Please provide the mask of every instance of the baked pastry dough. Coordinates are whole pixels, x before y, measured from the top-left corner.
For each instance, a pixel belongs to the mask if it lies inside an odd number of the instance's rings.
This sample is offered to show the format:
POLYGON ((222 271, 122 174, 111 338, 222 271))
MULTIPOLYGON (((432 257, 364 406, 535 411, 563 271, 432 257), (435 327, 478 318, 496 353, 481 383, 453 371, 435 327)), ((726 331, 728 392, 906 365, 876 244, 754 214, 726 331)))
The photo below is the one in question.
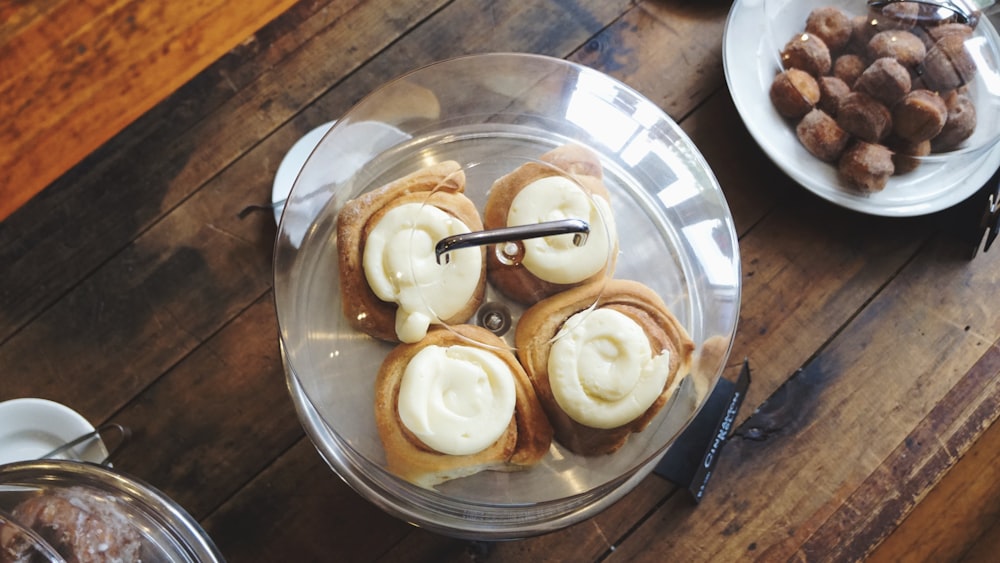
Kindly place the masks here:
POLYGON ((465 175, 457 161, 445 161, 417 171, 346 203, 337 219, 337 240, 341 298, 344 314, 353 328, 380 339, 393 342, 414 342, 423 337, 429 325, 442 323, 455 324, 465 322, 484 300, 486 282, 484 248, 467 248, 451 251, 447 264, 438 264, 434 252, 435 244, 445 236, 483 229, 476 206, 464 195, 465 175))
POLYGON ((590 233, 584 245, 578 247, 573 244, 573 234, 566 234, 526 240, 514 246, 513 258, 504 255, 508 245, 502 245, 487 254, 488 277, 492 285, 510 298, 521 303, 530 304, 560 291, 609 276, 617 254, 617 235, 610 205, 610 195, 602 180, 603 172, 598 156, 582 145, 568 144, 540 156, 540 162, 528 162, 493 183, 482 216, 487 230, 570 218, 583 219, 589 223, 590 233))
MULTIPOLYGON (((137 528, 113 498, 98 496, 81 487, 71 487, 30 497, 13 508, 12 515, 15 520, 34 531, 68 561, 83 561, 97 563, 106 563, 126 561, 142 561, 142 541, 137 528)), ((5 555, 16 554, 23 549, 5 542, 0 547, 0 560, 7 561, 5 555)), ((37 560, 29 552, 19 554, 29 556, 31 561, 37 560)), ((14 557, 13 561, 23 561, 14 557)))
POLYGON ((385 450, 388 469, 397 476, 428 489, 447 480, 471 475, 486 470, 510 471, 523 469, 538 463, 548 450, 552 439, 552 429, 523 369, 501 339, 483 328, 471 325, 456 325, 449 328, 434 327, 420 343, 399 345, 390 352, 381 365, 376 383, 375 415, 378 432, 385 450))
POLYGON ((515 336, 517 353, 554 428, 556 440, 573 452, 588 456, 612 453, 621 447, 632 433, 643 431, 669 399, 685 374, 689 371, 694 345, 687 333, 656 293, 643 284, 628 280, 609 280, 604 284, 588 284, 557 294, 530 307, 519 320, 515 336))

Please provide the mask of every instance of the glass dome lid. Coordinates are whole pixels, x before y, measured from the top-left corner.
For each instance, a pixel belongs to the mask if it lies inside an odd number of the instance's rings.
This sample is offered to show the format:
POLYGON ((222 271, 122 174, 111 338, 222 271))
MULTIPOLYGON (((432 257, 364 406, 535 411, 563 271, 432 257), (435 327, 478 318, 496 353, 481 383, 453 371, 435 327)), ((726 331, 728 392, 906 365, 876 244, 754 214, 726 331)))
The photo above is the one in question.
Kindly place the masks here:
POLYGON ((147 483, 96 463, 70 460, 46 459, 13 462, 0 465, 0 561, 77 561, 141 561, 154 563, 215 562, 225 560, 212 540, 194 518, 174 501, 147 483))
POLYGON ((524 537, 560 528, 592 515, 626 493, 647 474, 704 403, 724 369, 737 322, 740 296, 740 267, 734 224, 718 182, 694 145, 667 115, 628 86, 584 66, 544 56, 500 53, 462 57, 429 65, 389 82, 359 102, 330 129, 302 167, 283 212, 275 248, 275 302, 289 387, 306 431, 336 473, 369 500, 403 519, 449 535, 480 538, 524 537))

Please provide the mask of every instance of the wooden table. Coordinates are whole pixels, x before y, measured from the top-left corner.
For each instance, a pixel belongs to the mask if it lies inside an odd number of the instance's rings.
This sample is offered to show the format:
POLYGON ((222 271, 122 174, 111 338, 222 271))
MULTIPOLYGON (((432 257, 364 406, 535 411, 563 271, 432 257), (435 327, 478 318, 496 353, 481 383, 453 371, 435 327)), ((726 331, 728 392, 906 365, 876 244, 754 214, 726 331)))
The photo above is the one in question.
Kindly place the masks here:
POLYGON ((55 1, 1 6, 0 51, 30 58, 2 60, 4 146, 29 146, 37 134, 51 137, 27 159, 4 153, 4 198, 17 198, 0 230, 0 400, 42 396, 71 406, 94 423, 117 421, 135 432, 114 465, 162 489, 198 519, 230 561, 453 561, 598 560, 617 561, 852 560, 986 560, 997 552, 1000 523, 1000 307, 996 307, 1000 249, 968 259, 968 245, 942 216, 892 219, 863 215, 820 201, 785 177, 756 146, 739 119, 724 80, 720 47, 729 1, 596 1, 350 0, 279 3, 199 3, 195 15, 125 0, 81 3, 55 1), (268 203, 275 170, 288 148, 308 130, 340 115, 372 88, 414 67, 462 53, 524 51, 566 58, 608 73, 639 90, 681 124, 704 154, 722 184, 738 229, 743 269, 742 310, 730 364, 748 358, 754 379, 703 501, 697 505, 669 482, 651 474, 621 501, 589 520, 545 536, 504 543, 469 542, 435 535, 396 520, 356 494, 328 469, 302 431, 285 387, 272 300, 271 256, 275 225, 267 211, 238 217, 246 205, 268 203), (57 88, 44 61, 60 61, 65 84, 83 84, 75 92, 57 88), (37 107, 47 108, 51 121, 23 117, 37 107), (15 79, 50 86, 31 90, 10 86, 15 79), (111 26, 100 17, 134 10, 111 26), (71 18, 55 17, 69 8, 89 11, 71 18))

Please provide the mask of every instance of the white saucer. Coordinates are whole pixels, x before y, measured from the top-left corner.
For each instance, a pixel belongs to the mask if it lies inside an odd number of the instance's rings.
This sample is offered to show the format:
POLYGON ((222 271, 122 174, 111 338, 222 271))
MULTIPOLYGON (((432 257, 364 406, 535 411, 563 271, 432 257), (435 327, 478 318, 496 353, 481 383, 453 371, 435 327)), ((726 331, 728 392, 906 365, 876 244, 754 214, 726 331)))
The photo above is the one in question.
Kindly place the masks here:
POLYGON ((277 222, 282 223, 281 230, 289 239, 294 246, 298 246, 310 225, 311 218, 317 214, 316 206, 321 207, 328 202, 332 188, 351 177, 376 155, 409 138, 407 133, 387 123, 376 121, 361 121, 342 124, 339 137, 328 141, 327 134, 337 122, 332 121, 315 128, 298 140, 284 157, 276 173, 272 191, 272 204, 277 222), (302 174, 305 163, 321 143, 341 141, 345 138, 351 138, 352 144, 348 147, 341 148, 340 163, 336 168, 312 167, 312 173, 302 174), (285 202, 291 196, 293 201, 289 213, 284 214, 285 202), (290 195, 294 186, 295 195, 290 195), (350 131, 349 136, 345 132, 350 131))
MULTIPOLYGON (((834 166, 820 161, 807 152, 798 140, 793 127, 774 110, 768 95, 770 84, 778 70, 777 43, 768 35, 773 32, 780 37, 790 37, 803 26, 810 9, 823 5, 834 5, 850 10, 861 3, 854 0, 775 0, 765 9, 765 0, 735 0, 727 20, 723 41, 723 63, 729 90, 739 113, 749 132, 772 161, 796 182, 824 199, 850 209, 880 216, 914 216, 932 213, 952 206, 971 196, 989 179, 1000 164, 1000 144, 977 156, 954 157, 945 164, 924 164, 913 172, 892 177, 883 191, 868 195, 850 191, 843 187, 834 166)), ((983 21, 978 28, 995 44, 1000 39, 991 23, 983 21)), ((986 107, 986 103, 977 98, 977 107, 986 107)))
POLYGON ((335 120, 323 124, 313 129, 297 141, 283 158, 277 170, 273 184, 272 193, 272 204, 276 222, 280 221, 280 217, 284 207, 284 202, 288 198, 297 176, 311 153, 319 143, 323 137, 336 122, 335 120))
MULTIPOLYGON (((0 402, 0 464, 37 459, 64 444, 95 430, 94 426, 78 413, 62 404, 39 398, 23 398, 0 402)), ((104 443, 98 436, 65 453, 59 458, 100 463, 106 460, 108 453, 104 443)))

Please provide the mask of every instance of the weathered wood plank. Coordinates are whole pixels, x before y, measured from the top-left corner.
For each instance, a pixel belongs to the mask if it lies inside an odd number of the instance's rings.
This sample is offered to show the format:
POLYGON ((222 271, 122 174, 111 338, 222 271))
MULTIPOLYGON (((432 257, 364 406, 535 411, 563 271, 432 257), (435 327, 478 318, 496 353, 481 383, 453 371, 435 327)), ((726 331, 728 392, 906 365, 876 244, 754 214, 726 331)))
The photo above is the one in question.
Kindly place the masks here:
POLYGON ((277 328, 271 293, 267 292, 231 322, 210 338, 113 416, 113 420, 134 430, 133 436, 115 462, 117 468, 158 486, 197 518, 205 516, 272 462, 276 453, 286 451, 303 437, 303 431, 287 394, 276 336, 277 328))
POLYGON ((801 188, 793 184, 759 149, 740 120, 738 113, 727 90, 723 89, 718 91, 681 121, 682 128, 696 145, 713 171, 722 188, 735 223, 737 235, 741 237, 748 232, 783 200, 798 198, 801 188), (728 132, 720 137, 719 130, 728 132))
POLYGON ((691 518, 668 502, 615 552, 615 558, 650 560, 644 551, 652 546, 692 555, 693 560, 732 560, 748 556, 780 561, 795 557, 862 558, 954 460, 938 460, 938 451, 956 458, 997 414, 1000 385, 993 376, 1000 316, 977 297, 997 284, 997 255, 970 264, 954 259, 955 247, 938 241, 897 275, 850 323, 850 330, 835 338, 742 427, 743 438, 730 441, 722 457, 711 494, 691 518), (865 492, 885 493, 883 486, 900 491, 898 502, 889 495, 870 495, 878 505, 864 506, 865 492), (974 397, 971 403, 950 409, 952 392, 974 397), (914 437, 947 445, 942 449, 905 441, 914 437), (902 338, 875 339, 874 334, 888 330, 902 338), (840 548, 846 538, 858 537, 858 544, 840 548))
POLYGON ((641 2, 602 33, 589 41, 574 55, 574 59, 610 74, 648 97, 676 120, 680 121, 711 94, 724 86, 724 77, 721 71, 722 33, 731 2, 714 0, 707 2, 641 2))
POLYGON ((993 525, 982 534, 972 548, 958 559, 961 563, 990 563, 996 560, 997 553, 1000 552, 1000 521, 993 521, 993 525))
POLYGON ((124 0, 95 5, 90 3, 74 2, 66 0, 41 0, 29 2, 5 2, 0 5, 0 55, 9 73, 0 77, 0 82, 11 80, 20 73, 32 71, 33 56, 45 55, 51 51, 68 37, 78 33, 84 24, 100 16, 101 10, 112 10, 124 0))
POLYGON ((281 561, 372 561, 411 530, 410 525, 394 518, 358 495, 330 471, 307 439, 302 439, 237 495, 204 521, 204 527, 230 562, 281 561), (262 550, 259 543, 245 541, 249 537, 268 537, 267 547, 262 550))
POLYGON ((261 215, 240 221, 229 207, 242 196, 241 185, 231 183, 204 190, 134 242, 0 347, 0 371, 21 375, 0 387, 0 399, 29 395, 42 384, 58 390, 49 398, 74 405, 90 419, 103 419, 172 366, 267 290, 271 274, 270 256, 274 230, 272 218, 261 215))
POLYGON ((65 3, 69 9, 52 12, 38 24, 20 29, 24 34, 5 41, 0 86, 0 164, 7 172, 0 181, 0 221, 116 133, 238 43, 289 7, 294 0, 240 2, 238 9, 228 2, 218 0, 214 2, 182 3, 107 2, 99 11, 90 12, 91 3, 65 3), (67 35, 66 25, 80 30, 67 35))
MULTIPOLYGON (((885 563, 904 560, 917 562, 956 561, 965 553, 975 548, 980 538, 996 537, 988 531, 1000 520, 1000 424, 993 423, 942 479, 918 504, 894 532, 886 538, 866 560, 870 563, 885 563)), ((990 553, 995 558, 996 550, 990 553)))
POLYGON ((617 502, 595 516, 555 533, 509 542, 473 542, 447 538, 420 530, 414 530, 378 561, 395 561, 458 562, 470 560, 496 562, 538 561, 547 559, 557 552, 564 561, 595 561, 613 549, 617 541, 656 507, 675 487, 658 476, 652 475, 617 502))
POLYGON ((995 380, 1000 371, 1000 347, 995 342, 969 371, 913 430, 891 454, 844 503, 844 507, 838 510, 802 547, 804 553, 833 560, 864 555, 893 529, 918 501, 977 439, 983 428, 993 423, 1000 414, 1000 387, 995 380), (941 444, 945 447, 934 454, 925 453, 929 444, 941 444))
MULTIPOLYGON (((260 51, 252 50, 237 62, 227 60, 214 70, 210 84, 196 80, 193 89, 170 101, 171 110, 156 111, 152 125, 148 122, 115 145, 116 154, 100 153, 0 224, 0 280, 0 343, 165 214, 252 146, 297 113, 313 99, 424 17, 437 3, 408 3, 411 12, 392 9, 398 3, 375 0, 358 4, 336 3, 330 10, 306 11, 308 25, 303 25, 300 13, 276 23, 260 40, 280 39, 260 51), (297 48, 303 40, 294 38, 299 31, 308 34, 309 47, 297 48), (395 10, 394 18, 384 25, 381 19, 395 10), (330 51, 346 50, 338 57, 329 56, 330 51)), ((259 185, 270 181, 279 163, 273 160, 259 185)), ((257 202, 270 200, 262 192, 257 202)))

